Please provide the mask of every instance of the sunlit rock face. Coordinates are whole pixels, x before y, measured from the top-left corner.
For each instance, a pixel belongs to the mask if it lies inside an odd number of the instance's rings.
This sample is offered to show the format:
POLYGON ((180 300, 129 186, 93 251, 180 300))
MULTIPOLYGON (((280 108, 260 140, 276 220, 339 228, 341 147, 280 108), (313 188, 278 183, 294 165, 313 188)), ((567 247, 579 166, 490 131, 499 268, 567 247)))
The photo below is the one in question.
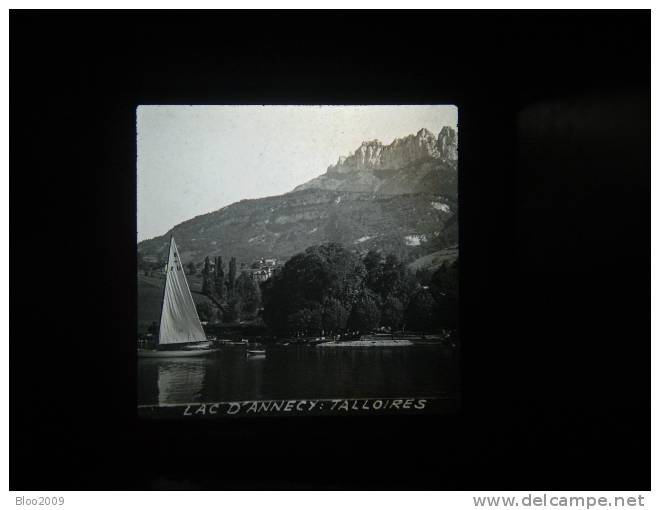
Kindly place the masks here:
POLYGON ((439 157, 439 153, 436 147, 438 141, 431 131, 424 128, 415 135, 395 139, 390 145, 385 146, 378 140, 366 141, 351 155, 347 157, 340 157, 337 163, 328 167, 327 174, 344 174, 364 170, 399 169, 419 160, 439 157))
POLYGON ((458 159, 458 143, 456 131, 452 128, 448 126, 444 126, 439 134, 437 141, 437 149, 440 159, 455 161, 458 159))
POLYGON ((431 132, 426 129, 422 129, 415 135, 410 135, 401 139, 397 139, 384 150, 382 155, 380 167, 386 169, 400 169, 418 161, 438 157, 437 148, 436 150, 437 139, 431 132))
POLYGON ((436 192, 447 193, 450 187, 456 185, 457 136, 453 128, 445 126, 437 137, 427 129, 423 128, 415 134, 395 139, 390 145, 383 145, 379 140, 365 141, 349 156, 339 158, 336 164, 329 166, 326 173, 295 188, 295 191, 307 189, 318 189, 340 191, 375 192, 389 194, 402 194, 420 192, 436 192))
POLYGON ((380 168, 380 163, 383 146, 381 142, 377 140, 362 142, 360 147, 351 155, 347 157, 340 157, 337 163, 328 167, 327 174, 342 174, 369 169, 380 168))

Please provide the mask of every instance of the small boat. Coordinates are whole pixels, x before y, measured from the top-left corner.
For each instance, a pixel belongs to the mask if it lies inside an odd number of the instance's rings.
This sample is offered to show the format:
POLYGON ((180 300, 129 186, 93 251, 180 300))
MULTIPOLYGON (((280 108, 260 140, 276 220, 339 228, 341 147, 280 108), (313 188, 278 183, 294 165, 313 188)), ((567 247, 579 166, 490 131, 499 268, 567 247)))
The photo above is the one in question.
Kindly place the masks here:
POLYGON ((189 344, 182 347, 182 350, 197 350, 201 349, 210 348, 213 346, 213 342, 209 341, 207 342, 202 342, 193 344, 189 344))
POLYGON ((138 356, 144 358, 176 358, 205 356, 210 353, 219 352, 220 349, 199 348, 197 349, 165 350, 151 349, 138 349, 138 356))
POLYGON ((161 309, 160 324, 157 342, 154 349, 138 348, 138 357, 160 358, 167 357, 173 358, 201 356, 220 351, 213 347, 213 343, 207 339, 198 315, 183 268, 175 241, 171 236, 168 262, 166 268, 166 278, 161 309))
POLYGON ((265 356, 266 352, 265 350, 260 350, 248 349, 247 351, 247 355, 250 356, 265 356))

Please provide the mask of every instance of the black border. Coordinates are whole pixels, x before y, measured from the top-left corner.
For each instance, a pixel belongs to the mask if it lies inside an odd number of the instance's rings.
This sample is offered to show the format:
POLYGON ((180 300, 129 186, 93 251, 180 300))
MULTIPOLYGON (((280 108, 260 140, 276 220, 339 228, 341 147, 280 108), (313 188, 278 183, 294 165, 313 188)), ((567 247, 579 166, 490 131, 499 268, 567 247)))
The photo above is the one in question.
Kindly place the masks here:
POLYGON ((650 488, 649 258, 650 152, 650 11, 464 12, 458 11, 172 12, 11 11, 10 16, 11 319, 10 350, 10 489, 158 489, 291 488, 525 490, 641 490, 650 488), (135 420, 135 315, 135 106, 148 103, 213 104, 456 104, 459 109, 462 407, 458 415, 237 420, 231 423, 146 423, 135 420))

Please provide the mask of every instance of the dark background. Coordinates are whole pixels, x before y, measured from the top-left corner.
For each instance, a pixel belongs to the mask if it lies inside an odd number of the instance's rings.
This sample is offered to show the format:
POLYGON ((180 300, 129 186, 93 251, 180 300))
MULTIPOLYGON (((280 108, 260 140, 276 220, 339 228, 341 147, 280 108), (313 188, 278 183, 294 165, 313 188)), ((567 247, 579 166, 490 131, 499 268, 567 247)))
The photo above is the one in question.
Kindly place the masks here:
POLYGON ((650 12, 260 12, 14 12, 10 13, 11 322, 10 351, 10 489, 115 489, 298 488, 524 490, 650 490, 650 12), (138 423, 135 414, 135 107, 140 103, 455 104, 459 107, 461 302, 463 408, 457 416, 291 418, 195 423, 138 423))

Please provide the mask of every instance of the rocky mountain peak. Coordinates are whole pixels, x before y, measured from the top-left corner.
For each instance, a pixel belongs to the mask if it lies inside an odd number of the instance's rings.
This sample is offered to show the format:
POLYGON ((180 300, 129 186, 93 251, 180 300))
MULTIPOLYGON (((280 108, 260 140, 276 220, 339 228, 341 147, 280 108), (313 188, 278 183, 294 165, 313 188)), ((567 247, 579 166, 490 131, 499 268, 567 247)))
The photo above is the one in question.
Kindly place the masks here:
POLYGON ((421 128, 416 134, 396 139, 389 145, 384 145, 379 140, 363 141, 359 148, 352 154, 346 157, 340 157, 335 165, 328 166, 327 174, 344 174, 356 171, 367 170, 395 170, 406 166, 418 160, 439 157, 437 145, 438 141, 434 134, 425 128, 421 128))
MULTIPOLYGON (((387 146, 378 140, 363 141, 353 153, 345 157, 339 157, 337 163, 328 167, 326 173, 299 186, 294 190, 313 189, 390 193, 407 193, 424 190, 430 181, 436 188, 439 176, 433 177, 435 167, 442 163, 453 165, 457 158, 457 139, 455 130, 446 125, 437 137, 428 129, 422 128, 417 133, 398 138, 387 146)), ((448 187, 453 182, 454 168, 448 177, 442 176, 448 187)))
POLYGON ((456 130, 448 126, 444 126, 440 132, 437 141, 437 150, 441 159, 446 160, 452 160, 454 161, 458 159, 457 138, 456 130))
POLYGON ((399 169, 407 166, 417 161, 438 157, 436 146, 437 142, 435 135, 426 128, 422 128, 414 135, 409 135, 403 138, 398 138, 394 140, 392 144, 384 148, 380 169, 399 169))

